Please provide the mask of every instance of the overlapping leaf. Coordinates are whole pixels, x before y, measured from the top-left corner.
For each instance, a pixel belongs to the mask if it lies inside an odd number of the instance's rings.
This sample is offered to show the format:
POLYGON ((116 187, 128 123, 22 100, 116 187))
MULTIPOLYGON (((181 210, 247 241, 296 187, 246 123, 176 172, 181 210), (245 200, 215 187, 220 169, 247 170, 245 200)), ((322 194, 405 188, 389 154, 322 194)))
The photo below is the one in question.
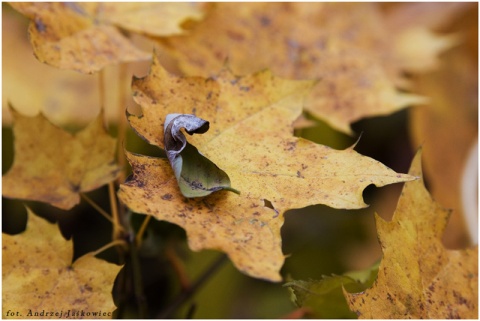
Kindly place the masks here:
POLYGON ((240 5, 236 3, 219 3, 212 6, 205 19, 193 26, 188 34, 163 38, 161 42, 169 49, 185 74, 209 76, 223 65, 226 59, 234 73, 243 75, 268 68, 280 76, 298 79, 319 79, 308 99, 305 109, 328 123, 337 130, 350 133, 350 123, 364 117, 389 114, 409 105, 424 101, 419 96, 398 92, 396 86, 405 82, 402 74, 406 71, 422 71, 432 67, 438 53, 452 45, 452 39, 439 37, 424 27, 413 27, 391 32, 385 23, 381 13, 375 4, 359 3, 252 3, 240 5))
MULTIPOLYGON (((61 235, 57 226, 49 223, 29 211, 29 217, 26 231, 19 235, 2 235, 2 299, 3 315, 5 319, 7 311, 16 313, 13 317, 22 319, 29 318, 67 318, 66 311, 84 313, 83 318, 90 318, 101 319, 110 318, 115 307, 111 293, 114 280, 120 269, 118 266, 96 258, 88 254, 79 258, 72 265, 73 251, 72 241, 66 241, 61 235), (53 316, 49 313, 63 313, 62 316, 53 316)), ((70 315, 71 318, 81 318, 80 313, 77 317, 70 315)), ((7 317, 12 318, 12 314, 7 317)))
POLYGON ((122 62, 136 61, 149 59, 149 55, 136 47, 116 26, 133 31, 158 35, 166 35, 175 34, 181 31, 180 24, 189 18, 198 18, 202 16, 201 9, 197 6, 188 4, 150 3, 45 3, 11 3, 14 8, 29 17, 32 21, 29 28, 30 39, 36 56, 40 61, 64 69, 71 69, 85 73, 90 73, 100 70, 107 65, 122 62))
POLYGON ((2 84, 2 122, 4 126, 12 124, 12 118, 8 108, 9 102, 17 107, 18 111, 30 115, 34 115, 41 111, 53 122, 59 124, 87 124, 91 118, 92 113, 95 114, 98 109, 98 86, 95 78, 79 73, 67 73, 63 71, 41 63, 32 55, 31 45, 25 30, 27 25, 25 19, 5 6, 2 15, 3 32, 2 37, 2 45, 4 49, 2 53, 2 76, 4 80, 2 84))
POLYGON ((308 311, 311 318, 331 319, 343 319, 356 317, 355 313, 350 310, 343 294, 342 289, 346 289, 350 292, 359 292, 370 286, 374 281, 378 271, 378 264, 375 264, 371 267, 361 271, 352 272, 342 275, 323 276, 320 280, 294 280, 287 283, 284 286, 289 288, 292 300, 298 307, 302 307, 308 311))
POLYGON ((157 36, 180 34, 184 32, 180 25, 190 19, 197 20, 202 18, 204 14, 200 3, 184 2, 119 2, 115 3, 111 2, 100 3, 97 12, 97 16, 101 20, 131 31, 157 36))
POLYGON ((275 77, 267 71, 239 78, 226 69, 213 79, 194 77, 179 78, 168 74, 154 58, 150 74, 142 79, 135 79, 133 83, 134 98, 142 106, 143 116, 128 115, 130 123, 137 133, 152 144, 163 147, 165 117, 170 113, 193 114, 210 122, 210 132, 189 137, 190 143, 227 173, 233 186, 240 191, 240 195, 222 191, 204 198, 188 199, 182 196, 167 160, 127 153, 134 174, 120 187, 119 196, 125 204, 135 211, 152 215, 158 219, 170 221, 183 227, 187 232, 190 247, 195 250, 207 248, 218 249, 227 253, 238 268, 251 276, 273 280, 280 280, 279 271, 285 259, 281 251, 280 229, 283 223, 283 214, 286 210, 320 203, 339 208, 359 208, 365 206, 362 197, 362 191, 367 185, 374 184, 378 186, 411 180, 411 176, 396 173, 378 162, 355 152, 352 148, 339 151, 293 136, 292 122, 301 114, 303 101, 313 83, 306 81, 287 80, 275 77))
MULTIPOLYGON (((416 319, 425 318, 433 319, 478 318, 478 247, 462 250, 446 250, 442 244, 441 238, 449 217, 450 213, 432 200, 422 180, 405 184, 395 213, 390 223, 377 216, 376 218, 377 230, 383 253, 383 258, 379 268, 378 277, 373 286, 362 293, 352 294, 345 293, 351 309, 361 318, 405 319, 410 318, 416 319)), ((411 175, 422 176, 421 165, 421 153, 417 153, 410 170, 411 175)))
POLYGON ((63 209, 70 209, 80 201, 79 193, 93 190, 115 179, 119 171, 115 158, 116 140, 108 135, 103 124, 103 112, 88 127, 73 135, 57 127, 51 123, 41 114, 34 117, 27 117, 20 114, 11 108, 14 119, 14 163, 8 172, 2 177, 3 195, 7 197, 34 200, 46 202, 63 209))

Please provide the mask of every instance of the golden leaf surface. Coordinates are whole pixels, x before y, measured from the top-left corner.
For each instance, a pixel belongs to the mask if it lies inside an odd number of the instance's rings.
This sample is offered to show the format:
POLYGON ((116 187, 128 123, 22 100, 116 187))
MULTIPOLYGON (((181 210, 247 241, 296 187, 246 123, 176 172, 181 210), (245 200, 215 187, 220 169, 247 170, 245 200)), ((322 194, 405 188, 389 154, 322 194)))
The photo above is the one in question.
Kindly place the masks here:
POLYGON ((26 231, 18 235, 10 235, 2 234, 2 302, 3 318, 31 318, 40 319, 67 318, 66 312, 75 310, 84 313, 83 317, 79 314, 76 318, 110 318, 115 307, 111 293, 114 280, 121 267, 96 258, 91 255, 87 254, 79 258, 72 264, 73 252, 73 242, 64 240, 57 226, 38 217, 28 210, 29 214, 26 231), (64 313, 60 316, 50 315, 51 312, 56 313, 64 313), (42 315, 41 311, 48 312, 42 315))
MULTIPOLYGON (((425 188, 422 180, 406 183, 401 194, 395 214, 390 222, 385 221, 377 215, 376 220, 378 235, 383 253, 377 279, 372 287, 363 292, 355 294, 344 293, 351 308, 361 319, 408 319, 427 319, 478 318, 478 247, 462 250, 448 250, 444 248, 441 238, 451 212, 435 203, 425 188)), ((413 162, 409 174, 422 177, 421 162, 421 153, 418 152, 413 162)))
POLYGON ((146 60, 150 57, 148 53, 138 49, 130 39, 123 35, 119 27, 136 32, 141 32, 159 35, 166 35, 179 33, 181 23, 189 17, 200 18, 202 14, 199 6, 184 4, 146 3, 77 3, 70 2, 66 3, 12 3, 11 6, 32 20, 29 29, 30 40, 38 60, 62 69, 70 69, 85 73, 95 72, 110 64, 133 61, 146 60))
POLYGON ((32 55, 32 49, 25 30, 29 20, 6 6, 2 12, 2 26, 4 31, 2 41, 4 49, 2 53, 2 77, 9 80, 2 82, 2 122, 4 126, 11 125, 12 119, 9 109, 9 103, 17 107, 18 111, 28 115, 36 115, 42 110, 49 119, 58 124, 73 123, 87 124, 91 118, 90 114, 98 112, 98 86, 96 79, 84 74, 73 72, 66 72, 41 63, 32 55))
POLYGON ((75 134, 71 134, 57 127, 51 123, 41 114, 34 117, 27 117, 20 114, 11 108, 14 120, 13 132, 14 136, 14 163, 7 173, 2 177, 3 196, 7 197, 33 200, 46 202, 63 209, 70 209, 80 201, 79 193, 93 190, 114 180, 117 176, 119 169, 115 161, 116 140, 108 135, 103 124, 103 112, 89 126, 75 134))
POLYGON ((333 128, 351 134, 350 124, 362 118, 389 114, 407 106, 425 101, 420 96, 399 92, 395 86, 406 82, 403 73, 407 71, 423 71, 434 66, 438 54, 453 44, 452 40, 435 35, 425 27, 411 27, 391 33, 377 5, 369 3, 243 3, 217 3, 211 7, 204 20, 192 26, 188 34, 159 39, 177 60, 180 68, 188 75, 211 76, 212 71, 219 70, 226 60, 235 74, 244 75, 268 68, 279 76, 297 79, 318 79, 305 105, 306 110, 330 124, 333 128))
POLYGON ((154 36, 161 36, 179 34, 185 32, 181 27, 182 23, 190 19, 194 20, 198 20, 202 18, 204 14, 200 3, 189 2, 106 2, 99 4, 97 15, 102 21, 107 22, 128 30, 139 33, 143 33, 154 36))
POLYGON ((217 192, 204 198, 187 199, 181 195, 176 181, 167 159, 162 159, 126 153, 133 168, 133 176, 120 186, 119 197, 132 210, 180 225, 187 231, 190 248, 194 250, 211 248, 226 252, 238 269, 251 276, 277 281, 281 280, 279 272, 284 260, 281 248, 280 229, 283 223, 283 213, 290 208, 299 208, 314 204, 324 204, 337 208, 360 208, 366 206, 362 197, 362 190, 368 185, 373 184, 378 186, 411 180, 412 176, 396 173, 379 162, 359 154, 351 148, 340 151, 293 136, 292 123, 301 115, 304 98, 313 82, 281 79, 266 71, 243 77, 235 77, 226 69, 214 78, 189 77, 181 78, 168 74, 154 57, 152 68, 148 77, 133 80, 134 99, 142 106, 143 116, 128 115, 129 121, 134 130, 151 144, 163 147, 164 130, 162 125, 169 113, 193 114, 210 122, 210 130, 204 134, 191 136, 187 139, 204 155, 227 173, 234 188, 240 191, 240 195, 229 192, 217 192))

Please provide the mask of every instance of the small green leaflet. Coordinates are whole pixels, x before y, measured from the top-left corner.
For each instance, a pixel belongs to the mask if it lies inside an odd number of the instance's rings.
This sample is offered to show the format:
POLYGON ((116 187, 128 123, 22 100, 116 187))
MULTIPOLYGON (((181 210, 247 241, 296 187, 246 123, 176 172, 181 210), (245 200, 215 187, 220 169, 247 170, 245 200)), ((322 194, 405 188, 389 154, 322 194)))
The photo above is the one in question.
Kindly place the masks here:
POLYGON ((168 114, 165 120, 164 132, 165 136, 164 141, 165 147, 170 164, 173 170, 181 192, 185 197, 189 198, 206 196, 214 192, 222 189, 231 191, 239 194, 239 191, 231 187, 230 180, 227 174, 207 158, 200 153, 196 147, 188 143, 185 136, 181 131, 183 127, 189 135, 198 134, 202 134, 208 131, 209 127, 209 122, 193 115, 183 114, 168 114))
POLYGON ((283 285, 290 290, 292 302, 299 307, 308 308, 309 316, 316 319, 346 319, 357 318, 356 314, 350 310, 345 297, 345 293, 359 293, 372 286, 372 285, 378 274, 379 262, 364 270, 350 272, 340 275, 324 276, 319 280, 293 280, 283 285))

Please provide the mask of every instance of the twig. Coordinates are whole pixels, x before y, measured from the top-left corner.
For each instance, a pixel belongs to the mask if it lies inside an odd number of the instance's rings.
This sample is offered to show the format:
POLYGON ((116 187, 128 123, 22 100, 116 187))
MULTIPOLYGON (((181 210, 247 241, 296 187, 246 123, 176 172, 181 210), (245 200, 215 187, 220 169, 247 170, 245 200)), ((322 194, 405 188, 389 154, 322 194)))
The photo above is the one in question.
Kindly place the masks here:
POLYGON ((184 303, 195 294, 196 291, 215 273, 217 269, 221 267, 227 260, 227 256, 225 254, 221 254, 212 264, 196 281, 192 283, 191 287, 181 292, 177 297, 172 303, 172 304, 163 311, 158 314, 157 317, 162 319, 171 318, 173 313, 184 303))
POLYGON ((166 249, 165 251, 165 255, 172 265, 176 274, 177 274, 182 290, 188 290, 190 287, 190 282, 184 266, 182 262, 177 255, 174 250, 171 244, 168 244, 166 249))
POLYGON ((138 256, 137 248, 136 244, 130 244, 130 257, 132 264, 132 276, 133 280, 132 280, 134 288, 134 294, 137 304, 139 311, 139 319, 145 319, 147 316, 147 308, 145 296, 143 292, 143 286, 142 275, 139 257, 138 256))
POLYGON ((193 319, 193 316, 196 310, 196 304, 194 303, 192 303, 187 312, 185 319, 193 319))
POLYGON ((310 309, 307 307, 302 307, 293 311, 288 314, 281 317, 280 319, 299 319, 303 318, 312 313, 310 309))

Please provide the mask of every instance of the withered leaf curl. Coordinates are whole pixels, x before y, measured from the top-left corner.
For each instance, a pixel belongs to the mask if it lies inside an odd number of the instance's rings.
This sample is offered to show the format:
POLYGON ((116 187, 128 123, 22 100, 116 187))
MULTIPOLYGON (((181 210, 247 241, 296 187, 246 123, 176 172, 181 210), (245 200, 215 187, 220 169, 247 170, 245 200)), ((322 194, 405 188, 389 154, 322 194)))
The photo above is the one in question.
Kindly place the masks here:
POLYGON ((196 147, 188 143, 185 136, 180 129, 184 128, 189 135, 198 134, 202 134, 208 131, 209 127, 209 122, 193 115, 185 114, 167 114, 164 129, 164 139, 165 147, 169 161, 176 177, 181 193, 188 198, 206 196, 216 191, 223 189, 239 193, 239 192, 231 187, 229 178, 227 174, 211 161, 200 153, 196 147))

